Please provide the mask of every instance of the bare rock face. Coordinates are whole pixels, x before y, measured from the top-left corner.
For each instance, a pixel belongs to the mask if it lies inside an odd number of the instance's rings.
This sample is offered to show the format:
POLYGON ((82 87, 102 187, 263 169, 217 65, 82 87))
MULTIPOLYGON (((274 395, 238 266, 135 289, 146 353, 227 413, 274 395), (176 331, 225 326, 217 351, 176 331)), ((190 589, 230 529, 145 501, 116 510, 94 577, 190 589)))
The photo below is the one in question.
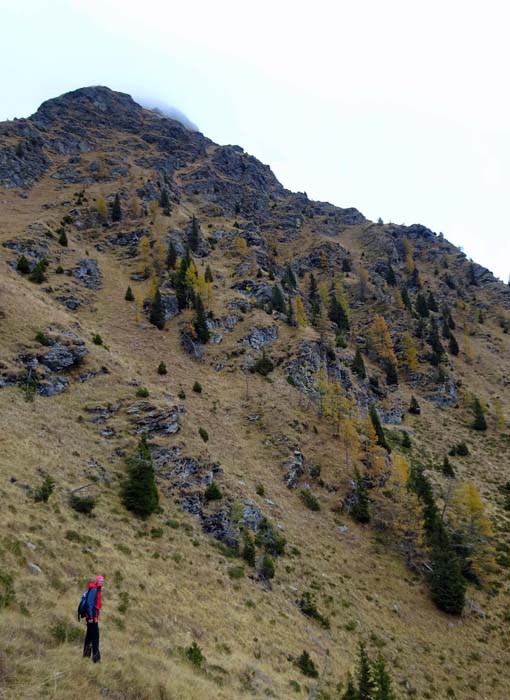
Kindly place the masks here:
POLYGON ((90 289, 96 290, 102 287, 102 277, 96 260, 90 258, 86 258, 79 261, 78 265, 73 273, 75 279, 90 289))
POLYGON ((255 350, 260 350, 276 340, 278 336, 278 328, 276 324, 274 325, 265 327, 261 326, 255 327, 250 333, 239 340, 241 344, 249 347, 255 350))

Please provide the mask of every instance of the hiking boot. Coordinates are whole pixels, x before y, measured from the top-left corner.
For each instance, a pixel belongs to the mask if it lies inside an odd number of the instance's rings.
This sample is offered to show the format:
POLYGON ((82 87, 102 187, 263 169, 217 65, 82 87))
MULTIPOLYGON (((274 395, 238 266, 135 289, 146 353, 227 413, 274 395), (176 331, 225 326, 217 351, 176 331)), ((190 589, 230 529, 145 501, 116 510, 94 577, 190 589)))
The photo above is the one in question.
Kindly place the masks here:
POLYGON ((85 647, 84 646, 83 657, 86 658, 90 658, 92 654, 92 644, 91 646, 90 644, 85 647))
POLYGON ((94 654, 92 658, 93 662, 96 663, 101 661, 101 657, 99 652, 96 653, 98 654, 94 654))

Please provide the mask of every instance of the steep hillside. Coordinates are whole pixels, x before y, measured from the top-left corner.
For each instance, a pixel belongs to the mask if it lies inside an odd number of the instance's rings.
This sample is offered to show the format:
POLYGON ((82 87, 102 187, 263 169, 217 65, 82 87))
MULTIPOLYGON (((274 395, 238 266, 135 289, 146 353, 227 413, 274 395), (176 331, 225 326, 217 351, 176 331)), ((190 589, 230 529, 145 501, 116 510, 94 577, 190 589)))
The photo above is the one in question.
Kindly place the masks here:
POLYGON ((267 167, 237 146, 221 146, 105 87, 89 87, 44 103, 32 117, 0 124, 0 364, 2 532, 0 542, 0 697, 7 698, 97 699, 341 698, 363 641, 371 655, 384 654, 398 697, 507 700, 510 693, 509 653, 510 481, 509 460, 510 290, 447 241, 424 227, 369 222, 354 208, 341 209, 286 190, 267 167), (82 659, 75 609, 86 582, 101 572, 106 578, 101 626, 103 663, 82 659), (129 467, 137 456, 154 466, 160 505, 146 520, 127 510, 122 494, 129 467), (307 650, 318 669, 318 677, 306 677, 296 661, 307 650))

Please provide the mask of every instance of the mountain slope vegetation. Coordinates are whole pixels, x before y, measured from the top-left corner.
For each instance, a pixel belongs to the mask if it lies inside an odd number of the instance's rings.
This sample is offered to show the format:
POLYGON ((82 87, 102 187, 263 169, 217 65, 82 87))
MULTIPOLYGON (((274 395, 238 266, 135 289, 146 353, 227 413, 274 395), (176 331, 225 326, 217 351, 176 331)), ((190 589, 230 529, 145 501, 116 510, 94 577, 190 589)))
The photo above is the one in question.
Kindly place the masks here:
POLYGON ((397 697, 507 700, 510 691, 509 652, 510 483, 509 458, 510 289, 426 226, 370 222, 355 208, 339 208, 284 189, 269 168, 237 146, 222 146, 106 87, 88 87, 45 102, 33 116, 0 124, 0 359, 2 532, 0 538, 0 685, 3 698, 157 699, 343 698, 360 653, 385 659, 397 697), (106 577, 101 618, 102 664, 80 658, 83 633, 74 616, 82 589, 97 573, 106 577))

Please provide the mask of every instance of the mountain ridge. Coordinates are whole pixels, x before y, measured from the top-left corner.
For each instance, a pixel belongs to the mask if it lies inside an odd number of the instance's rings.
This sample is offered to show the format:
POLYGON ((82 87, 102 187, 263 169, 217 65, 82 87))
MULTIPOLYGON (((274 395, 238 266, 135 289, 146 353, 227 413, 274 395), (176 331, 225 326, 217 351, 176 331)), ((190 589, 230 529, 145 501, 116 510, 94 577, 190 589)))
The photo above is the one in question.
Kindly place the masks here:
POLYGON ((166 698, 310 697, 337 698, 362 640, 373 654, 382 649, 401 697, 507 698, 508 553, 510 546, 507 499, 509 328, 510 290, 442 237, 419 224, 408 226, 370 222, 355 208, 340 208, 285 189, 269 168, 238 146, 218 146, 201 134, 137 105, 130 97, 96 85, 46 101, 29 119, 0 123, 0 293, 1 329, 0 395, 10 408, 3 417, 2 493, 13 524, 1 541, 0 599, 7 624, 1 634, 0 672, 8 698, 54 697, 45 680, 52 672, 61 697, 166 698), (403 488, 405 469, 426 477, 450 538, 460 537, 467 593, 462 617, 450 616, 434 607, 426 572, 435 565, 416 487, 403 488), (77 665, 71 614, 83 583, 96 569, 106 574, 103 668, 77 665), (147 436, 162 508, 141 522, 124 508, 120 487, 143 432, 147 436), (74 510, 71 497, 83 484, 96 501, 92 518, 74 510), (304 648, 320 668, 319 681, 305 677, 296 664, 304 648), (355 506, 364 486, 372 524, 357 522, 355 506), (48 503, 33 500, 47 475, 56 482, 48 503), (185 656, 194 640, 207 659, 196 669, 185 656), (485 432, 472 429, 475 397, 487 422, 485 432), (376 410, 387 448, 375 437, 369 409, 376 410), (456 478, 447 477, 443 462, 448 454, 456 478))

